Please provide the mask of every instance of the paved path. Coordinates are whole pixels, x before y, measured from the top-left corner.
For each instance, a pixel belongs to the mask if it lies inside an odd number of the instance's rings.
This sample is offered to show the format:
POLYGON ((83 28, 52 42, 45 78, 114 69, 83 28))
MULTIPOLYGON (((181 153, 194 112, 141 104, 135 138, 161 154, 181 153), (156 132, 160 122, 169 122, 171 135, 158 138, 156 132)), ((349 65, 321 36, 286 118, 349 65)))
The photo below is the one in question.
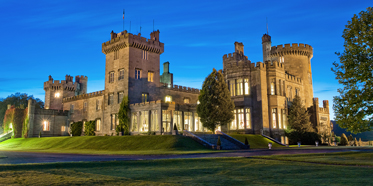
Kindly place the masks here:
MULTIPOLYGON (((261 150, 246 150, 234 151, 230 152, 194 154, 172 155, 91 155, 71 154, 49 153, 42 153, 20 152, 4 151, 0 151, 0 164, 14 164, 37 163, 42 163, 65 162, 76 162, 99 161, 128 160, 145 160, 166 159, 189 158, 204 158, 227 157, 245 157, 267 155, 293 154, 316 153, 327 153, 349 151, 357 151, 350 149, 318 149, 281 149, 267 150, 269 149, 261 150), (2 156, 6 156, 6 158, 1 158, 2 156)), ((361 149, 361 151, 373 151, 373 149, 361 149)))

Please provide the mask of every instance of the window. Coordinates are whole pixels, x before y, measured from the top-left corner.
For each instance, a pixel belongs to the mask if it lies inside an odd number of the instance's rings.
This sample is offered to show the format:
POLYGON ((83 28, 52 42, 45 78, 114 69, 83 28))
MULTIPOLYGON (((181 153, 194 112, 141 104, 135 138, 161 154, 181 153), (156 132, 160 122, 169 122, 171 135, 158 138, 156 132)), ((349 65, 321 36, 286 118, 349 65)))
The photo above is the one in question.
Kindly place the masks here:
POLYGON ((284 129, 286 129, 286 117, 287 119, 286 114, 286 110, 284 109, 282 109, 282 124, 284 129))
POLYGON ((165 96, 165 102, 167 103, 168 102, 172 102, 172 97, 170 96, 165 96))
POLYGON ((101 129, 101 121, 102 120, 98 119, 96 121, 96 131, 100 131, 101 129))
POLYGON ((250 88, 249 79, 244 79, 244 93, 245 95, 249 95, 250 93, 250 88))
POLYGON ((298 96, 299 96, 299 89, 297 88, 295 88, 295 95, 298 96))
POLYGON ((284 63, 284 57, 279 57, 279 61, 280 63, 284 63))
POLYGON ((124 79, 124 69, 120 69, 119 71, 119 75, 118 80, 120 80, 124 79))
POLYGON ((87 102, 85 102, 84 101, 83 112, 87 112, 87 102))
POLYGON ((281 118, 281 114, 283 114, 279 111, 281 110, 279 108, 278 117, 278 123, 279 129, 282 129, 282 123, 280 122, 282 122, 281 118))
POLYGON ((238 129, 245 129, 244 120, 244 109, 237 109, 238 113, 238 129))
POLYGON ((193 127, 191 121, 192 123, 192 113, 190 112, 184 112, 184 129, 189 131, 193 131, 193 127))
POLYGON ((277 109, 275 108, 273 109, 272 110, 272 124, 273 128, 276 128, 276 115, 277 109))
POLYGON ((124 93, 123 92, 119 92, 118 95, 118 103, 120 104, 122 102, 124 95, 124 93))
POLYGON ((239 95, 243 95, 243 84, 242 79, 237 79, 236 82, 236 86, 237 90, 236 95, 238 96, 239 95))
POLYGON ((143 103, 148 102, 148 93, 142 93, 142 101, 143 103))
POLYGON ((114 99, 114 94, 109 94, 108 105, 112 105, 114 102, 113 103, 114 99))
POLYGON ((55 94, 55 98, 59 98, 60 97, 60 93, 58 92, 56 93, 55 94))
POLYGON ((173 119, 175 125, 176 125, 178 130, 181 131, 182 131, 182 112, 180 111, 174 111, 174 119, 173 117, 174 121, 173 119))
POLYGON ((137 124, 137 113, 135 112, 133 113, 132 114, 132 130, 130 131, 135 132, 139 131, 137 129, 138 122, 137 124))
POLYGON ((114 53, 114 60, 119 59, 119 50, 115 50, 114 53))
POLYGON ((141 79, 141 69, 135 69, 135 79, 141 79))
POLYGON ((142 53, 142 59, 148 60, 148 51, 143 50, 142 53))
POLYGON ((171 132, 171 110, 162 110, 162 128, 163 132, 171 132))
POLYGON ((109 83, 115 82, 114 81, 114 72, 110 72, 109 75, 109 83))
POLYGON ((50 131, 50 125, 49 121, 43 121, 43 131, 50 131))
POLYGON ((246 119, 246 129, 250 129, 251 127, 251 118, 250 109, 248 108, 245 109, 246 119))
POLYGON ((273 79, 270 85, 270 91, 271 95, 275 95, 275 79, 273 79))
POLYGON ((236 130, 237 128, 236 119, 237 121, 236 110, 234 110, 234 119, 231 123, 230 130, 236 130))
POLYGON ((201 121, 200 123, 200 118, 198 117, 198 113, 194 113, 195 123, 195 132, 202 132, 203 128, 201 121))
POLYGON ((141 124, 140 131, 143 132, 147 132, 149 127, 149 122, 148 124, 149 118, 149 111, 141 111, 141 124))
POLYGON ((97 111, 101 109, 101 107, 100 100, 96 100, 96 109, 97 111))
POLYGON ((61 132, 66 132, 66 126, 61 126, 61 132))
POLYGON ((71 114, 74 113, 74 105, 72 103, 70 106, 70 112, 71 114))
POLYGON ((153 110, 152 112, 151 110, 151 121, 152 131, 159 131, 158 118, 157 110, 153 110))
POLYGON ((148 71, 148 82, 153 82, 154 81, 153 77, 154 79, 154 72, 148 71))
POLYGON ((115 130, 116 126, 115 127, 116 123, 116 115, 115 114, 111 114, 111 130, 115 130))
POLYGON ((190 98, 184 98, 184 103, 189 104, 190 102, 190 98))
POLYGON ((235 96, 235 80, 232 81, 234 82, 230 82, 230 88, 231 96, 235 96))

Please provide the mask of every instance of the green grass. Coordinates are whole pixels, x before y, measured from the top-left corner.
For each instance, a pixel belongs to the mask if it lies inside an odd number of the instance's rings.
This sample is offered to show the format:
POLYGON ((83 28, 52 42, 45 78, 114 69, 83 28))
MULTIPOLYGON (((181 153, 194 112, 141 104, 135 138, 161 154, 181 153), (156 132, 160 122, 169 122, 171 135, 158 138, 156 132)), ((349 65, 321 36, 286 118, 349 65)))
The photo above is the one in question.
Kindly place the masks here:
POLYGON ((246 134, 227 134, 234 138, 242 142, 243 143, 245 143, 245 137, 247 137, 249 144, 251 149, 266 148, 268 148, 268 143, 271 142, 272 142, 272 148, 285 147, 283 146, 278 144, 260 135, 246 134))
POLYGON ((289 155, 273 156, 258 156, 258 158, 272 159, 277 160, 296 161, 303 162, 322 163, 326 164, 347 165, 360 165, 373 166, 373 152, 338 152, 336 153, 328 153, 322 154, 324 153, 310 154, 289 155))
POLYGON ((371 178, 373 169, 368 167, 364 167, 324 165, 294 162, 245 158, 213 158, 209 159, 185 159, 138 161, 87 162, 73 163, 33 164, 29 165, 8 165, 0 166, 0 183, 6 185, 87 185, 372 185, 371 178))
POLYGON ((11 139, 4 142, 0 143, 0 150, 24 151, 39 152, 48 152, 71 153, 98 154, 176 154, 189 153, 212 152, 214 151, 205 148, 200 144, 189 138, 181 136, 161 135, 163 136, 93 136, 71 137, 56 137, 34 138, 23 138, 11 139))

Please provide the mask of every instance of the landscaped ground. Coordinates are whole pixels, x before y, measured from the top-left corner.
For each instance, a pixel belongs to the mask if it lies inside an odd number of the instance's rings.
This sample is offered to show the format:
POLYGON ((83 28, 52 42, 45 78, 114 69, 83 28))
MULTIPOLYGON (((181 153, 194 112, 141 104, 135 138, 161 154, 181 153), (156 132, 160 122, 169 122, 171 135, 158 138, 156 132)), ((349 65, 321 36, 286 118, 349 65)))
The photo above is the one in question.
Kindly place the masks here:
POLYGON ((181 136, 161 135, 156 136, 93 136, 71 137, 55 137, 33 138, 23 138, 11 139, 0 143, 0 150, 24 151, 37 152, 53 152, 93 154, 179 154, 188 153, 209 152, 213 151, 205 148, 203 146, 191 139, 186 137, 181 136))
POLYGON ((242 142, 243 143, 245 143, 245 137, 247 137, 249 144, 251 149, 266 148, 268 148, 268 143, 271 142, 272 144, 272 148, 285 147, 283 146, 278 144, 260 135, 246 134, 227 134, 234 138, 242 142))
MULTIPOLYGON (((373 167, 365 167, 330 165, 261 159, 247 158, 213 158, 207 159, 187 159, 165 160, 139 161, 71 163, 36 164, 30 165, 6 165, 0 166, 0 183, 6 185, 76 185, 80 184, 87 185, 184 185, 372 185, 371 176, 373 173, 373 167)), ((368 154, 356 152, 349 154, 349 157, 365 157, 365 161, 373 161, 373 157, 368 154)), ((340 157, 340 154, 329 155, 330 160, 340 157)), ((358 165, 362 161, 356 161, 358 165)), ((316 155, 310 155, 307 157, 312 157, 316 155)), ((347 155, 342 152, 342 156, 347 155)), ((344 162, 341 158, 339 161, 344 162)))

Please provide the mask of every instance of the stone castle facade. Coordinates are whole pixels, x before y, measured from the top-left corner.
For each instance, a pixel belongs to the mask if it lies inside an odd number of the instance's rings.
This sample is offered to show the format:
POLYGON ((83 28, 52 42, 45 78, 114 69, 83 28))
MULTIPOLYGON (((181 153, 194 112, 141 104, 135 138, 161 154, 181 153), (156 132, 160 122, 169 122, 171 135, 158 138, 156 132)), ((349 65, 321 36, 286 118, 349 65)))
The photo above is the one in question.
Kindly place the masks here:
MULTIPOLYGON (((88 78, 84 76, 76 76, 74 82, 72 76, 66 76, 65 81, 54 80, 50 75, 48 81, 44 83, 45 97, 45 109, 67 111, 65 125, 60 123, 61 130, 68 128, 72 122, 96 120, 96 135, 108 135, 115 134, 115 127, 119 123, 117 115, 123 96, 128 96, 131 112, 130 132, 134 135, 151 132, 157 134, 172 134, 174 124, 178 130, 187 130, 193 132, 207 132, 200 121, 196 109, 198 102, 199 89, 173 85, 173 75, 169 70, 169 62, 163 63, 163 73, 160 72, 160 56, 164 51, 164 44, 160 42, 159 31, 151 32, 149 40, 140 34, 136 35, 124 31, 119 33, 111 32, 111 40, 102 44, 102 52, 106 55, 105 78, 105 90, 87 93, 88 78)), ((324 101, 323 107, 318 107, 318 99, 313 97, 311 62, 313 51, 312 46, 301 44, 271 46, 271 37, 266 34, 262 37, 263 57, 263 62, 252 63, 244 53, 244 44, 235 41, 235 52, 223 56, 223 71, 233 99, 235 104, 235 120, 229 125, 218 129, 223 131, 254 134, 266 134, 284 142, 284 129, 286 129, 286 119, 288 104, 293 99, 295 95, 299 95, 311 114, 311 120, 319 132, 330 130, 329 106, 328 101, 324 101)), ((42 133, 48 135, 48 130, 42 133)))

